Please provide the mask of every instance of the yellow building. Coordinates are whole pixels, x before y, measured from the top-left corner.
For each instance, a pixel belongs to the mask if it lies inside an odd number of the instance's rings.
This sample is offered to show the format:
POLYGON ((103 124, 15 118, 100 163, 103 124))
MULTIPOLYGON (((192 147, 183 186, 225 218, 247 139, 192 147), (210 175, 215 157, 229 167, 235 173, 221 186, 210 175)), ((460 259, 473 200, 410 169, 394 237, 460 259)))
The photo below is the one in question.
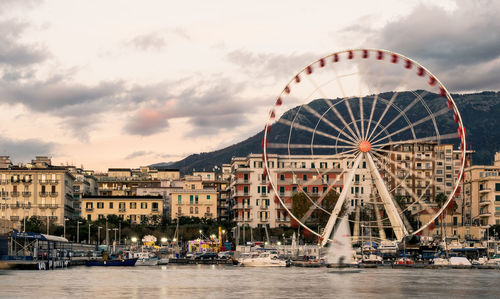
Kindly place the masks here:
POLYGON ((141 223, 147 218, 150 222, 156 217, 156 221, 160 221, 163 213, 163 198, 160 196, 147 196, 84 196, 82 199, 82 217, 90 221, 94 221, 107 218, 108 215, 116 215, 122 219, 135 223, 141 223))
POLYGON ((203 182, 200 177, 186 176, 184 179, 184 185, 182 190, 176 190, 171 192, 171 203, 172 207, 171 212, 172 219, 182 216, 190 217, 211 218, 217 218, 217 190, 214 188, 203 188, 203 182))
POLYGON ((8 156, 2 156, 0 159, 0 218, 9 221, 12 229, 20 229, 22 220, 26 217, 37 216, 47 220, 52 224, 63 225, 65 218, 71 218, 74 216, 73 183, 75 178, 66 167, 52 166, 50 158, 44 157, 38 157, 30 163, 23 165, 12 165, 8 156))

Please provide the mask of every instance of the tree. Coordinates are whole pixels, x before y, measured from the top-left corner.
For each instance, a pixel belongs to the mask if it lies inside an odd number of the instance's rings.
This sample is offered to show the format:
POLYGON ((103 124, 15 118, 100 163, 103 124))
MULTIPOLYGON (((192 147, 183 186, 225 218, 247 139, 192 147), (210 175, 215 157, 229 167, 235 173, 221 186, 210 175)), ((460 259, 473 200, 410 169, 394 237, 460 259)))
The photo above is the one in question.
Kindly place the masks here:
POLYGON ((446 195, 444 193, 440 193, 435 197, 435 201, 439 208, 441 208, 446 201, 447 199, 446 195))
POLYGON ((293 215, 299 219, 301 219, 309 209, 312 203, 311 202, 305 193, 301 192, 297 193, 295 193, 292 197, 292 207, 291 211, 293 215))

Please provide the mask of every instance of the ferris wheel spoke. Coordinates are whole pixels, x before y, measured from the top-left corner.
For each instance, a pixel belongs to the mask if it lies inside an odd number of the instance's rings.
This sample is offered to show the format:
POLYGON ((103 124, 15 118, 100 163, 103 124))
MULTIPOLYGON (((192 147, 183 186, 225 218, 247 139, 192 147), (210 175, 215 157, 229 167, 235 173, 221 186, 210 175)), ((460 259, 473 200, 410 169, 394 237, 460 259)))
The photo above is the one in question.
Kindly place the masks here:
POLYGON ((372 136, 381 123, 381 122, 384 118, 387 112, 394 102, 397 97, 399 93, 400 92, 395 92, 389 101, 390 102, 387 102, 386 106, 382 114, 378 120, 376 124, 373 128, 371 133, 369 134, 367 139, 370 140, 372 136))
POLYGON ((354 126, 354 127, 359 141, 360 140, 362 139, 361 134, 358 127, 357 122, 354 117, 351 107, 349 103, 349 99, 347 97, 344 102, 348 110, 348 113, 354 126))
POLYGON ((307 104, 306 104, 302 106, 302 107, 315 116, 321 121, 325 122, 328 125, 346 137, 353 142, 356 143, 356 140, 342 130, 325 117, 321 115, 315 110, 307 104))
POLYGON ((365 137, 364 122, 364 111, 363 102, 363 98, 361 95, 359 98, 360 113, 360 117, 361 135, 361 139, 364 140, 366 136, 365 137))
MULTIPOLYGON (((385 126, 385 129, 387 129, 399 119, 403 116, 408 121, 406 122, 411 123, 407 117, 406 114, 406 112, 410 109, 428 93, 429 92, 425 91, 421 93, 423 94, 417 95, 416 95, 415 99, 407 106, 402 111, 398 111, 400 112, 396 117, 392 119, 390 123, 385 126)), ((378 133, 373 137, 370 139, 372 140, 376 139, 383 131, 381 131, 378 133)), ((414 92, 413 92, 414 94, 416 93, 414 92)))
MULTIPOLYGON (((329 105, 330 109, 335 115, 342 123, 347 130, 351 133, 352 137, 355 141, 356 143, 360 141, 358 136, 356 134, 347 123, 343 117, 336 108, 335 105, 332 104, 330 100, 326 99, 325 98, 325 102, 329 105)), ((347 101, 347 98, 344 98, 343 101, 347 101)))
POLYGON ((320 135, 334 140, 353 145, 355 145, 355 143, 346 140, 318 130, 315 130, 306 126, 284 119, 279 119, 278 122, 300 130, 306 131, 311 133, 320 135))
MULTIPOLYGON (((336 177, 334 181, 330 184, 329 183, 327 188, 318 199, 316 203, 321 204, 324 199, 335 186, 339 181, 344 176, 347 171, 347 168, 344 168, 340 174, 336 174, 336 177)), ((308 220, 315 209, 315 207, 311 206, 310 206, 308 210, 301 219, 302 223, 308 220)), ((327 211, 322 208, 322 210, 326 212, 329 215, 331 215, 331 212, 327 211)), ((354 159, 356 159, 359 154, 354 157, 354 159)))
POLYGON ((449 134, 445 134, 437 136, 432 136, 414 139, 408 140, 394 141, 386 143, 380 144, 372 144, 372 148, 376 149, 377 148, 381 148, 386 146, 402 144, 422 143, 429 142, 438 142, 436 141, 455 139, 459 138, 458 133, 447 133, 449 134))
POLYGON ((292 148, 296 149, 307 148, 313 148, 334 149, 338 148, 347 149, 352 149, 355 147, 353 146, 347 146, 339 145, 341 146, 332 145, 312 144, 298 144, 278 143, 270 143, 266 146, 269 148, 278 149, 283 148, 281 149, 292 148))
MULTIPOLYGON (((386 173, 394 179, 399 185, 401 187, 411 196, 414 201, 418 202, 426 208, 427 210, 428 206, 425 202, 421 201, 419 197, 410 189, 399 178, 389 169, 383 165, 382 166, 382 167, 386 173)), ((387 158, 381 155, 377 154, 374 155, 382 159, 387 159, 387 158)), ((412 174, 416 176, 415 172, 412 174)), ((411 168, 409 172, 412 172, 411 168)))
POLYGON ((434 116, 435 117, 442 115, 449 112, 449 109, 446 107, 433 114, 431 114, 421 119, 402 128, 380 138, 372 142, 372 144, 376 144, 383 140, 384 140, 393 136, 400 133, 419 125, 427 121, 432 120, 434 116))

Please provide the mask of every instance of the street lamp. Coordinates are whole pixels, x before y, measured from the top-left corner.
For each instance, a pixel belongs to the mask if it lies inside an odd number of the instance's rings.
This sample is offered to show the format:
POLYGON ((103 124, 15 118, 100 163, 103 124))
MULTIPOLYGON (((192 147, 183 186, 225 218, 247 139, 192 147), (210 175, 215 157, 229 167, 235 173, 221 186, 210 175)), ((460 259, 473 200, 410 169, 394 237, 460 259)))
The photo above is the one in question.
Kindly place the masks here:
POLYGON ((135 247, 138 240, 137 237, 132 237, 131 240, 134 245, 135 247))
POLYGON ((161 240, 162 245, 167 242, 168 242, 168 239, 166 237, 162 237, 161 240))
POLYGON ((63 227, 63 237, 66 238, 66 221, 70 220, 68 218, 64 218, 63 227))
POLYGON ((90 244, 91 234, 91 223, 89 223, 88 234, 88 239, 87 244, 90 244))
POLYGON ((100 229, 102 229, 102 227, 100 226, 98 226, 98 236, 97 245, 100 245, 100 229))
POLYGON ((77 243, 79 243, 79 224, 83 223, 79 221, 77 221, 77 243))

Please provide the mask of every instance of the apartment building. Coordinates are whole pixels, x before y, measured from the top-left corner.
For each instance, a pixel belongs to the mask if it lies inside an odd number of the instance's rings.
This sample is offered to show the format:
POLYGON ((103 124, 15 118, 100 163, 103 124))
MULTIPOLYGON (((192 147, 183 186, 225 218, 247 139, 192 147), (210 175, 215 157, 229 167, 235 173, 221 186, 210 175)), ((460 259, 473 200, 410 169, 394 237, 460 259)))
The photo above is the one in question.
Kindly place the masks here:
MULTIPOLYGON (((293 156, 269 155, 269 173, 265 177, 262 156, 257 154, 251 154, 246 157, 237 157, 232 159, 231 170, 230 197, 231 218, 239 225, 246 225, 252 227, 274 227, 290 225, 290 217, 280 202, 276 199, 269 183, 269 177, 274 181, 278 192, 288 209, 292 208, 292 196, 298 192, 305 192, 312 200, 316 200, 326 192, 329 186, 335 191, 340 193, 344 184, 344 179, 345 170, 351 169, 353 165, 349 165, 352 159, 340 159, 329 156, 293 156)), ((371 201, 372 188, 371 179, 366 161, 362 161, 359 165, 349 191, 347 205, 353 210, 371 201)))
POLYGON ((153 196, 149 195, 141 196, 98 196, 83 196, 82 201, 82 217, 90 221, 95 221, 100 219, 104 219, 109 215, 116 215, 122 219, 134 223, 141 223, 147 220, 150 222, 155 220, 158 224, 161 220, 163 208, 163 198, 160 196, 153 196))
POLYGON ((184 176, 183 181, 183 189, 172 191, 171 196, 171 207, 172 219, 176 219, 181 216, 217 219, 217 197, 218 193, 216 188, 204 186, 204 183, 201 177, 197 176, 184 176))
POLYGON ((467 168, 465 172, 464 188, 466 212, 466 218, 470 219, 473 224, 478 224, 484 228, 494 225, 500 225, 500 152, 496 152, 495 157, 494 164, 489 166, 485 165, 475 165, 467 168))
POLYGON ((172 193, 176 191, 182 190, 184 186, 184 182, 179 180, 162 180, 158 182, 151 182, 147 184, 141 184, 136 190, 136 194, 139 196, 151 195, 156 196, 162 196, 163 200, 163 208, 164 206, 163 214, 167 219, 171 219, 172 214, 171 211, 172 193))
POLYGON ((73 183, 75 178, 66 167, 57 166, 53 166, 50 158, 40 156, 25 165, 19 164, 13 166, 8 156, 2 156, 0 159, 0 174, 1 218, 10 221, 12 228, 17 229, 21 228, 21 222, 25 217, 38 216, 48 220, 51 223, 62 225, 65 218, 71 218, 75 216, 73 189, 73 183))
POLYGON ((81 213, 81 200, 84 195, 98 195, 98 188, 97 179, 93 175, 93 170, 84 170, 81 168, 72 167, 68 167, 68 169, 75 178, 73 185, 73 194, 74 198, 73 202, 74 214, 75 217, 80 217, 81 213))

